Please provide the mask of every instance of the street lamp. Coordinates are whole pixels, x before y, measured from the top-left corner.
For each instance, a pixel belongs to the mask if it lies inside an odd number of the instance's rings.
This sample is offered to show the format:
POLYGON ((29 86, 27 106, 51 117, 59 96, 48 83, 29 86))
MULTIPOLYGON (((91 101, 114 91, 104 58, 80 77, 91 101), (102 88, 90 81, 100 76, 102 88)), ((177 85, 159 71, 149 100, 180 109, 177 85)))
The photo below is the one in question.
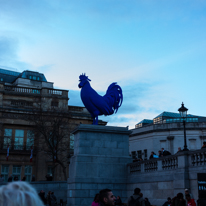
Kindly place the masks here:
POLYGON ((182 105, 178 110, 182 119, 183 119, 184 133, 184 147, 183 151, 187 151, 190 149, 187 148, 186 135, 186 131, 185 127, 187 114, 188 109, 186 107, 185 108, 183 103, 182 101, 182 105))

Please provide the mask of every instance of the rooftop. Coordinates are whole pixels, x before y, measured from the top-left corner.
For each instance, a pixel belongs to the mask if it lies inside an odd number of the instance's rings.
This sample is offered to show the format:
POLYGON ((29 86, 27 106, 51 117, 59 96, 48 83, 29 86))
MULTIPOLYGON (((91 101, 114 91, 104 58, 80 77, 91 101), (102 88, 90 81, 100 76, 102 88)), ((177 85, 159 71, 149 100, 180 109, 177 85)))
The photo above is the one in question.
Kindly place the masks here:
POLYGON ((0 81, 2 82, 9 83, 13 83, 16 79, 20 78, 33 80, 36 81, 47 82, 46 78, 45 78, 44 74, 37 72, 26 70, 22 72, 23 73, 13 71, 0 68, 0 81))
MULTIPOLYGON (((165 111, 163 112, 157 116, 152 120, 146 119, 144 119, 135 125, 135 128, 138 128, 146 126, 150 124, 161 124, 177 122, 181 122, 183 121, 179 113, 167 112, 165 111)), ((200 116, 189 114, 188 113, 186 120, 186 122, 206 122, 206 117, 200 116)))

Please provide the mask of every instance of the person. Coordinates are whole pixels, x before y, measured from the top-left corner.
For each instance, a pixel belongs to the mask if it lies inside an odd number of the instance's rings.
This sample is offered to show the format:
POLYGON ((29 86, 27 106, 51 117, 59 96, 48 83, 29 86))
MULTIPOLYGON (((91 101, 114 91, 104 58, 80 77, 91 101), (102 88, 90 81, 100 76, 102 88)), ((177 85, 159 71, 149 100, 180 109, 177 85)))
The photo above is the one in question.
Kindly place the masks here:
POLYGON ((25 175, 22 179, 22 181, 26 181, 26 177, 25 175))
POLYGON ((8 182, 12 182, 13 178, 11 174, 8 179, 8 182))
POLYGON ((185 189, 185 195, 186 203, 187 205, 187 200, 186 195, 189 194, 192 200, 193 198, 194 200, 193 196, 189 191, 189 189, 185 189))
POLYGON ((135 188, 134 190, 134 194, 133 195, 129 197, 128 202, 127 206, 128 205, 129 206, 133 205, 134 201, 138 201, 140 205, 141 206, 145 206, 145 202, 143 198, 142 198, 140 194, 141 194, 141 189, 139 188, 135 188))
POLYGON ((147 197, 145 197, 145 206, 151 206, 151 205, 147 197))
POLYGON ((162 151, 160 149, 158 152, 159 156, 158 154, 159 158, 162 157, 163 157, 162 151))
POLYGON ((202 149, 206 148, 206 140, 205 142, 204 140, 203 145, 201 148, 202 149))
POLYGON ((32 186, 25 182, 21 181, 14 181, 16 182, 7 183, 9 184, 0 187, 0 205, 7 206, 44 206, 38 195, 36 191, 32 186))
POLYGON ((172 206, 186 206, 186 202, 184 198, 182 197, 184 197, 183 194, 184 193, 178 193, 177 196, 175 196, 172 200, 172 206))
POLYGON ((46 201, 47 199, 47 205, 50 206, 51 206, 51 192, 50 190, 47 194, 46 201))
POLYGON ((193 198, 192 200, 190 194, 186 194, 187 206, 196 206, 196 204, 194 200, 193 198))
POLYGON ((171 206, 172 205, 172 201, 170 197, 168 197, 167 200, 162 206, 169 206, 170 205, 171 206))
POLYGON ((109 189, 104 189, 100 191, 99 194, 100 206, 104 206, 108 205, 106 206, 111 206, 115 205, 115 198, 111 190, 109 189))
POLYGON ((47 202, 47 201, 45 197, 45 193, 42 189, 39 193, 39 196, 42 201, 45 206, 47 202))
POLYGON ((63 199, 60 199, 60 206, 63 206, 63 199))
POLYGON ((91 205, 92 206, 99 206, 99 193, 97 193, 94 198, 94 200, 91 205))
POLYGON ((17 175, 14 176, 14 181, 18 181, 19 180, 17 175))
POLYGON ((161 150, 163 156, 167 156, 172 154, 171 153, 163 148, 161 148, 162 152, 161 150))
POLYGON ((55 206, 55 205, 57 202, 56 195, 55 197, 54 192, 51 192, 51 206, 55 206))
POLYGON ((34 182, 35 180, 35 174, 34 176, 33 174, 32 179, 31 181, 34 182))
POLYGON ((178 150, 177 153, 181 152, 182 151, 180 146, 179 148, 178 146, 178 150))
POLYGON ((160 156, 157 155, 155 155, 157 154, 152 151, 150 156, 149 159, 158 158, 160 156))
POLYGON ((4 180, 3 175, 0 175, 0 182, 4 182, 4 180))
POLYGON ((121 196, 117 196, 116 200, 115 205, 122 205, 122 201, 120 197, 121 196))

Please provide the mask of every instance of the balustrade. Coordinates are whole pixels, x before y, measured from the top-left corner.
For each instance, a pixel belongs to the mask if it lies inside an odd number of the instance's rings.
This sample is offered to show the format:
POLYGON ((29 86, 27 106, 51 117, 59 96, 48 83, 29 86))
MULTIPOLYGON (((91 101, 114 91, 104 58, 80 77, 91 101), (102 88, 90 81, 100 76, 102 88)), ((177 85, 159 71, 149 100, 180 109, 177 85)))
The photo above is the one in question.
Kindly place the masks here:
POLYGON ((131 175, 132 174, 141 172, 141 163, 140 162, 136 162, 132 164, 131 163, 130 170, 131 175))
POLYGON ((191 165, 193 166, 197 166, 206 165, 206 150, 204 149, 200 150, 199 150, 191 155, 191 165))
POLYGON ((62 95, 62 91, 60 90, 49 90, 49 94, 60 95, 62 95))
POLYGON ((184 153, 180 153, 173 155, 171 155, 155 159, 142 161, 138 162, 135 162, 128 165, 130 169, 130 174, 142 173, 146 172, 150 172, 170 170, 175 170, 179 168, 180 166, 180 168, 185 164, 181 162, 182 160, 185 161, 181 158, 184 156, 190 159, 190 167, 201 166, 205 166, 206 164, 206 149, 203 149, 195 151, 191 151, 184 153), (179 163, 181 163, 179 166, 178 161, 179 157, 180 158, 179 163))
POLYGON ((145 161, 144 166, 144 171, 146 172, 157 171, 158 167, 158 163, 157 160, 151 160, 153 161, 149 160, 147 161, 145 161))
POLYGON ((162 160, 162 169, 165 170, 175 169, 178 168, 178 160, 177 156, 170 155, 172 156, 167 156, 163 159, 162 160))
POLYGON ((10 91, 22 93, 26 93, 39 94, 41 93, 41 90, 40 89, 36 89, 24 87, 18 87, 8 86, 3 87, 5 88, 5 91, 10 91))

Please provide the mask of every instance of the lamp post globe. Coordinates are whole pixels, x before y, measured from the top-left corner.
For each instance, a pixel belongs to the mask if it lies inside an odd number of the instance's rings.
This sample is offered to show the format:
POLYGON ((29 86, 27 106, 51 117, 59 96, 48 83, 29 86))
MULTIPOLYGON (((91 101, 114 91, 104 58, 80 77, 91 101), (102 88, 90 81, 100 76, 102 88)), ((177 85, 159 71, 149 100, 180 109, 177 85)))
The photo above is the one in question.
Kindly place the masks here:
POLYGON ((187 147, 186 134, 186 130, 185 126, 186 122, 187 114, 188 109, 185 107, 184 108, 184 104, 182 101, 182 104, 180 108, 178 110, 182 119, 183 119, 184 133, 184 147, 183 151, 188 151, 189 149, 187 147))

